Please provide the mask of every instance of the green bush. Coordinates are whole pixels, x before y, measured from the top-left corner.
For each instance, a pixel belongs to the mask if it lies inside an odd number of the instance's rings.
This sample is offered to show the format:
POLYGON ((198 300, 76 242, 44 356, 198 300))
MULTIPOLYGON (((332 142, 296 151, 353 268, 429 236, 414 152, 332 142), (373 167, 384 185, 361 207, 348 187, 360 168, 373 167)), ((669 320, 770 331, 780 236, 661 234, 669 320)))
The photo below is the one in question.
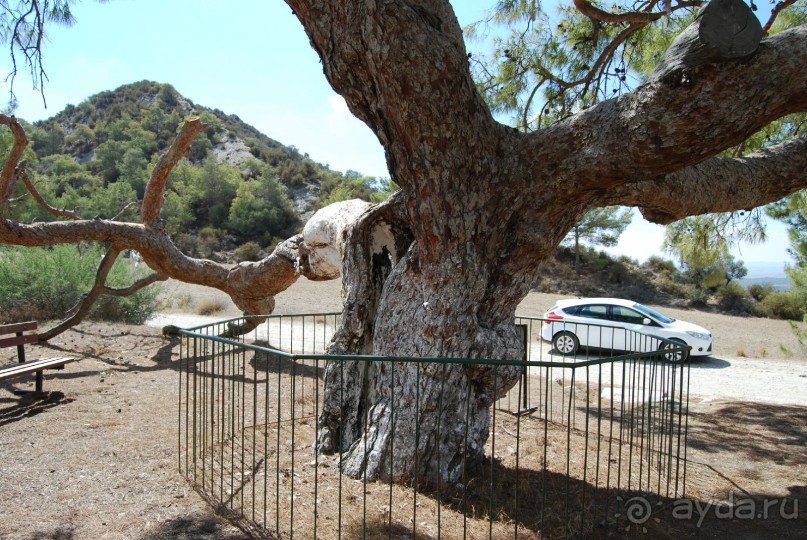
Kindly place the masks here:
POLYGON ((665 259, 655 255, 653 255, 646 260, 643 266, 656 272, 661 274, 665 274, 669 277, 676 276, 679 272, 675 265, 671 260, 665 259))
POLYGON ((757 301, 762 301, 770 294, 777 290, 772 286, 767 284, 756 284, 751 284, 748 288, 748 292, 753 299, 757 301))
POLYGON ((621 284, 629 278, 630 272, 626 265, 621 261, 613 261, 608 267, 607 274, 607 278, 610 283, 621 284))
MULTIPOLYGON (((57 245, 46 248, 0 248, 0 321, 10 322, 34 319, 39 320, 63 318, 69 309, 77 304, 93 285, 97 268, 103 254, 99 247, 92 245, 57 245)), ((126 298, 110 297, 101 297, 90 313, 90 318, 135 324, 142 324, 160 308, 157 299, 160 287, 152 285, 126 298)), ((119 258, 108 277, 107 284, 113 287, 124 287, 148 273, 148 269, 135 270, 125 259, 119 258)))
POLYGON ((239 262, 252 261, 259 261, 262 257, 262 251, 260 245, 255 242, 248 242, 236 248, 235 253, 236 258, 239 262))
POLYGON ((707 306, 710 296, 709 292, 707 290, 699 288, 693 286, 688 289, 688 295, 687 297, 691 306, 698 307, 703 307, 707 306))
POLYGON ((656 285, 660 291, 664 292, 678 298, 689 298, 693 295, 692 290, 696 288, 691 285, 680 283, 674 280, 671 276, 662 273, 658 275, 656 285))
POLYGON ((772 291, 761 300, 763 314, 769 317, 774 318, 793 320, 801 320, 804 314, 805 308, 799 295, 791 291, 772 291))
POLYGON ((720 288, 716 291, 715 295, 718 307, 724 311, 741 314, 753 313, 753 306, 749 296, 744 288, 737 283, 731 282, 720 288))

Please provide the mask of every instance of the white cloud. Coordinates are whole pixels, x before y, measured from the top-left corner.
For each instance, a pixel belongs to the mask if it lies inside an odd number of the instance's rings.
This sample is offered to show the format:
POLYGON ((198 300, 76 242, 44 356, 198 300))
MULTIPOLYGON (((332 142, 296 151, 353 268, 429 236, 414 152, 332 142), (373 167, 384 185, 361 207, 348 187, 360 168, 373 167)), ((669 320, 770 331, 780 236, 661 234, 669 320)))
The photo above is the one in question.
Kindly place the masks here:
POLYGON ((607 248, 604 250, 614 255, 625 255, 635 259, 642 263, 652 255, 663 256, 662 249, 664 238, 664 227, 659 225, 653 224, 644 219, 638 211, 634 210, 633 215, 633 220, 631 224, 620 237, 618 245, 612 248, 607 248))
POLYGON ((331 112, 331 119, 340 120, 346 117, 352 118, 352 116, 346 102, 342 96, 338 95, 335 95, 328 98, 328 102, 331 112))

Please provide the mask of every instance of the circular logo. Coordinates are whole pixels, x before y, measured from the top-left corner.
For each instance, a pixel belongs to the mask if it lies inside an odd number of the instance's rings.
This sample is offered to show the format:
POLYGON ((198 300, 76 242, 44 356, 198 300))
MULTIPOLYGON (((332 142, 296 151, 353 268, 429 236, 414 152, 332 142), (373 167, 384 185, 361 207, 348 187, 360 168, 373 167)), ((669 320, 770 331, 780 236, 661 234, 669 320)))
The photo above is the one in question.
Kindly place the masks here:
POLYGON ((652 507, 649 501, 642 497, 633 497, 626 502, 626 515, 628 520, 632 523, 641 525, 648 521, 652 513, 652 507))

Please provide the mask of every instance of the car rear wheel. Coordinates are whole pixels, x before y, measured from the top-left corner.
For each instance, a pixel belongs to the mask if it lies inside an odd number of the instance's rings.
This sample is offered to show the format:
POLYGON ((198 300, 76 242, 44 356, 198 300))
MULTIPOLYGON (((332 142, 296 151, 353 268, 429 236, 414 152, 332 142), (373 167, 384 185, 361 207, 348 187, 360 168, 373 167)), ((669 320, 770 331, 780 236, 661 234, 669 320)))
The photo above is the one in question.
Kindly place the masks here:
POLYGON ((553 341, 554 348, 564 356, 575 355, 579 348, 579 340, 573 333, 564 331, 554 336, 553 341))
POLYGON ((669 351, 669 349, 673 349, 679 347, 687 347, 686 343, 679 339, 671 339, 670 341, 675 343, 666 342, 662 345, 660 350, 670 352, 664 352, 663 357, 666 360, 672 362, 683 362, 687 360, 689 356, 689 351, 685 350, 679 350, 669 351))

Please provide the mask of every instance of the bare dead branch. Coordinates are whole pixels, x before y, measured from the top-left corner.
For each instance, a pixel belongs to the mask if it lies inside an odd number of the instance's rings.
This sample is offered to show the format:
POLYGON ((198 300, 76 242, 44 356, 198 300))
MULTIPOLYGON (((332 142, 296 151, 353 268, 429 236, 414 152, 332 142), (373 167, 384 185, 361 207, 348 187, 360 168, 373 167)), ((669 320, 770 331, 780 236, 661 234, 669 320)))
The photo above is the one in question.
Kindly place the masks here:
POLYGON ((135 200, 131 202, 127 203, 115 216, 111 218, 111 221, 117 221, 126 211, 128 209, 134 205, 138 204, 135 200))
POLYGON ((775 5, 771 12, 770 16, 768 20, 763 27, 763 31, 766 33, 768 32, 778 16, 781 11, 787 7, 795 3, 796 0, 782 0, 775 5))
POLYGON ((528 121, 528 113, 531 107, 532 102, 538 91, 545 83, 547 80, 546 78, 542 78, 534 87, 529 96, 525 104, 522 121, 522 125, 525 132, 527 132, 529 128, 528 121))
POLYGON ((661 18, 665 14, 661 12, 654 13, 650 11, 639 11, 619 13, 613 13, 605 11, 593 5, 586 0, 574 0, 574 4, 577 10, 588 17, 598 21, 610 23, 636 23, 645 25, 661 18))
POLYGON ((0 205, 6 204, 10 197, 14 186, 15 172, 19 163, 22 158, 23 153, 28 144, 28 140, 22 127, 14 116, 9 116, 0 114, 0 124, 8 126, 12 133, 14 140, 13 146, 0 173, 0 205))
POLYGON ((57 217, 62 217, 73 220, 77 220, 81 218, 73 212, 65 209, 58 209, 47 203, 38 191, 28 175, 25 167, 25 163, 23 161, 18 168, 16 174, 23 182, 29 192, 41 207, 49 213, 57 217))
POLYGON ((98 267, 94 284, 91 290, 83 296, 80 302, 69 311, 73 313, 55 326, 39 334, 39 342, 45 342, 80 323, 87 316, 97 300, 104 293, 106 280, 120 252, 114 248, 109 248, 98 267))
POLYGON ((143 224, 151 226, 157 222, 162 207, 165 188, 170 173, 179 161, 187 152, 195 137, 205 128, 199 117, 188 117, 183 125, 179 133, 168 149, 160 158, 155 167, 147 184, 143 199, 142 210, 143 224))
POLYGON ((155 272, 138 280, 131 285, 125 288, 118 288, 104 287, 103 294, 105 295, 119 297, 128 297, 149 285, 160 281, 164 281, 168 279, 167 275, 157 272, 155 272))

